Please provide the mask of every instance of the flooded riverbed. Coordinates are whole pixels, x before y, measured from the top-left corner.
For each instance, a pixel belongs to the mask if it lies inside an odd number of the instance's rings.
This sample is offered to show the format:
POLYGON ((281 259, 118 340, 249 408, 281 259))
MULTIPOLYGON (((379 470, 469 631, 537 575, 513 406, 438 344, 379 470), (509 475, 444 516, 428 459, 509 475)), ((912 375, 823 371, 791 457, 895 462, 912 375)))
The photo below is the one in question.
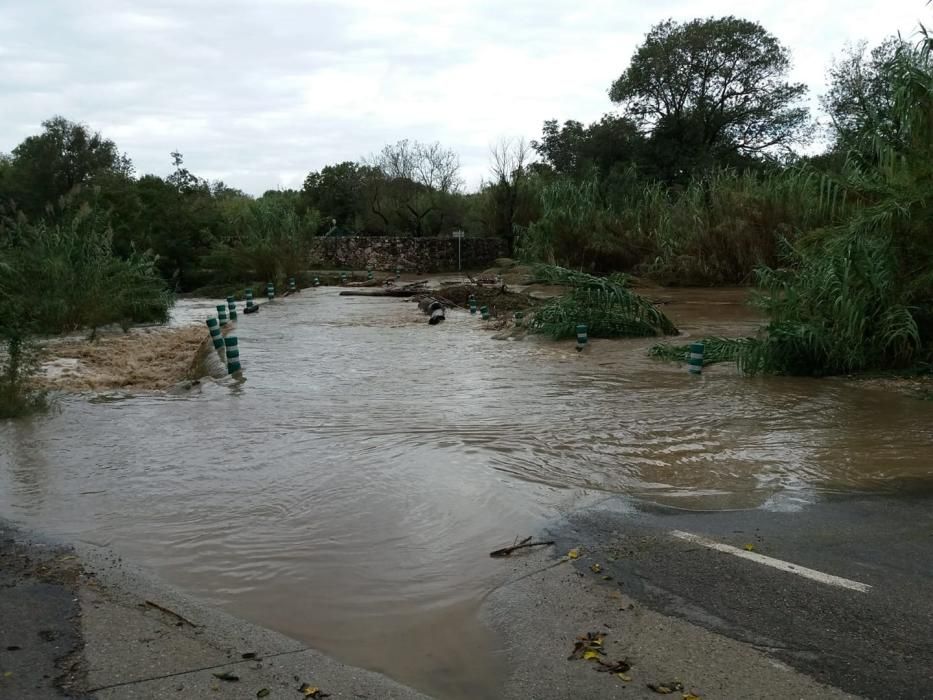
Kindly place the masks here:
MULTIPOLYGON (((339 298, 335 289, 320 289, 278 301, 241 320, 237 332, 247 382, 241 385, 209 383, 183 396, 142 395, 63 399, 61 412, 48 418, 0 424, 0 516, 68 538, 110 546, 185 590, 243 617, 289 634, 350 663, 372 667, 441 697, 485 697, 496 676, 496 641, 475 622, 473 612, 482 595, 512 567, 486 555, 594 495, 614 491, 690 508, 800 508, 828 493, 888 489, 933 476, 933 403, 855 387, 841 380, 745 379, 723 365, 691 378, 683 366, 650 361, 644 352, 653 341, 595 342, 580 356, 570 343, 492 341, 479 319, 454 311, 446 323, 430 328, 413 304, 391 299, 339 298)), ((741 304, 743 292, 663 292, 675 302, 665 308, 689 335, 747 333, 756 323, 741 304)))

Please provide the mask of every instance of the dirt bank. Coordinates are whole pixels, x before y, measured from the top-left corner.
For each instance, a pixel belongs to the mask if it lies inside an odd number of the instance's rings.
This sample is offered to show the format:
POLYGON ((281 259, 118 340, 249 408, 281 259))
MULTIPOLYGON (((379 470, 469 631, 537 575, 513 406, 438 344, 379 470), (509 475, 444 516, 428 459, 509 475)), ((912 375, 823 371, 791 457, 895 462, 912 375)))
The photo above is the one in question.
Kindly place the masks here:
POLYGON ((127 333, 105 336, 92 341, 82 338, 71 338, 49 342, 44 347, 45 360, 37 382, 44 388, 68 391, 102 391, 118 389, 159 391, 167 389, 187 379, 196 378, 197 358, 208 342, 207 330, 201 325, 175 328, 148 328, 134 329, 127 333))

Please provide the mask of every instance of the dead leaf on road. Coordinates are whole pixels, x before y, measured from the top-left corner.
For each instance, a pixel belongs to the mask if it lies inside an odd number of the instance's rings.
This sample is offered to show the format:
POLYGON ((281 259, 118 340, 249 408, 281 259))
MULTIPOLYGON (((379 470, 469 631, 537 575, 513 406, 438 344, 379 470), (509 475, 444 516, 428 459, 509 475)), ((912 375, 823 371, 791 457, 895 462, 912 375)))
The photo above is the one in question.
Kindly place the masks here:
POLYGON ((264 698, 270 696, 270 691, 266 688, 262 688, 264 689, 260 689, 257 693, 257 698, 264 698))
POLYGON ((574 549, 569 550, 566 556, 570 559, 575 559, 579 558, 580 554, 580 552, 578 548, 574 548, 574 549))
POLYGON ((222 673, 213 673, 212 675, 217 679, 229 682, 237 682, 240 680, 239 677, 229 672, 224 672, 222 673))
POLYGON ((321 698, 329 697, 329 694, 323 693, 319 688, 303 682, 298 690, 303 693, 305 697, 309 697, 318 700, 321 698))
POLYGON ((568 660, 588 658, 585 655, 587 651, 602 653, 601 648, 605 637, 605 633, 589 632, 584 636, 578 637, 573 650, 568 660))
POLYGON ((647 687, 656 693, 661 694, 671 694, 676 691, 683 691, 683 684, 678 681, 669 681, 671 682, 659 683, 648 683, 647 687))

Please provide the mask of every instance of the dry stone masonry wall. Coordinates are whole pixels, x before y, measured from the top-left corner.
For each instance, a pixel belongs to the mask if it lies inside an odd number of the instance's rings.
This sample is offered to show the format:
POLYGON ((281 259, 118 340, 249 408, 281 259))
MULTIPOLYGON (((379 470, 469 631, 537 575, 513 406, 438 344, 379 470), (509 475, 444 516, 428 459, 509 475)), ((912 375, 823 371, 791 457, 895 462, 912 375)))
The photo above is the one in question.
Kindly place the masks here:
MULTIPOLYGON (((405 272, 456 271, 458 263, 458 240, 450 238, 371 237, 334 237, 314 239, 311 247, 310 267, 329 267, 335 269, 361 270, 366 269, 393 271, 398 267, 405 272)), ((505 240, 497 238, 464 238, 461 242, 462 269, 475 270, 490 267, 495 259, 506 256, 507 250, 505 240)))

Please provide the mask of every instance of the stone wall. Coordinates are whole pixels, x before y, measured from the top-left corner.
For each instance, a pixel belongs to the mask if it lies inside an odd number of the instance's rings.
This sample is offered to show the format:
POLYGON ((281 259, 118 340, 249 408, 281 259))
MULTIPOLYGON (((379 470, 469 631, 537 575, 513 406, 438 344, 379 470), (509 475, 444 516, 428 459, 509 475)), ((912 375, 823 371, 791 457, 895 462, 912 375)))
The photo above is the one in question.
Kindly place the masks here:
MULTIPOLYGON (((367 269, 393 271, 398 267, 404 272, 431 272, 456 271, 458 263, 458 240, 450 238, 371 237, 331 237, 314 239, 310 254, 310 263, 313 268, 323 268, 358 270, 367 269)), ((464 238, 461 242, 462 270, 476 270, 490 267, 495 259, 503 257, 508 253, 505 240, 497 238, 464 238)))

